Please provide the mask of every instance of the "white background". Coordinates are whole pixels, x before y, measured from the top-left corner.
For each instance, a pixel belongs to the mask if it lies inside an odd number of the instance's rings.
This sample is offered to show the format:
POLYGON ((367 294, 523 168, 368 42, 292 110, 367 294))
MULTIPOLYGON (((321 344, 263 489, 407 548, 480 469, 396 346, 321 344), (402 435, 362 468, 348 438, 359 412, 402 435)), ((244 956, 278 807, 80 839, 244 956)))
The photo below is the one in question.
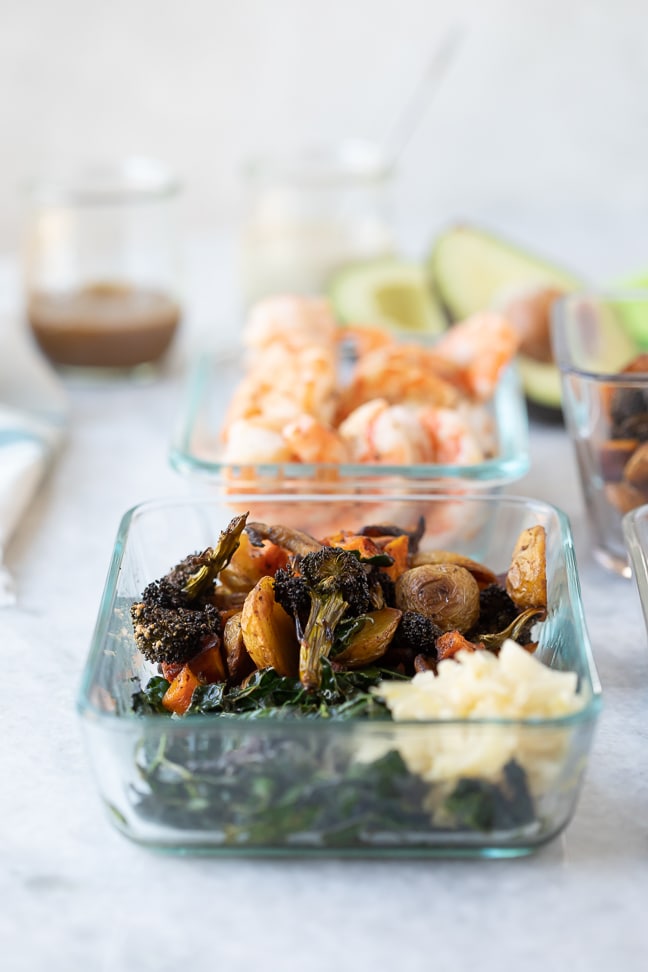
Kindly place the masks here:
POLYGON ((379 141, 385 139, 424 72, 429 58, 452 24, 466 28, 457 54, 402 158, 399 188, 400 214, 409 225, 408 247, 421 254, 440 227, 456 219, 477 220, 562 261, 594 279, 606 281, 648 264, 648 159, 648 4, 640 0, 398 0, 7 0, 0 0, 0 252, 17 247, 20 223, 19 185, 49 164, 141 153, 163 158, 175 166, 186 180, 185 225, 192 233, 213 231, 235 218, 241 161, 253 153, 359 136, 379 141))

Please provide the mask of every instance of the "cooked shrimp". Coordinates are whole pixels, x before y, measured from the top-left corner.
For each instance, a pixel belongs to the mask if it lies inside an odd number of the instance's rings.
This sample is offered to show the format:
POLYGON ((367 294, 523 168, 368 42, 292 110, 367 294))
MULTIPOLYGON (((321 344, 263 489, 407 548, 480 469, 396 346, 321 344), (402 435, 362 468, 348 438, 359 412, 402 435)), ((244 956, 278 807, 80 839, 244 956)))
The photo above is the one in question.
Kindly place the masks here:
POLYGON ((484 453, 473 431, 467 421, 456 410, 440 408, 421 410, 419 414, 419 421, 427 434, 433 462, 447 464, 470 465, 483 461, 484 453))
POLYGON ((278 343, 291 350, 295 350, 316 345, 334 345, 338 336, 338 326, 327 300, 320 298, 286 295, 269 297, 261 301, 252 308, 245 326, 243 337, 246 347, 261 352, 271 344, 278 343))
POLYGON ((223 462, 234 464, 256 464, 286 462, 291 460, 292 452, 280 432, 267 427, 261 421, 253 419, 236 419, 229 428, 228 439, 222 457, 223 462))
POLYGON ((483 408, 483 406, 475 402, 465 401, 458 406, 457 412, 466 424, 479 444, 485 457, 494 455, 497 450, 496 422, 494 416, 483 408))
POLYGON ((304 414, 283 428, 282 433, 284 440, 293 454, 294 461, 309 463, 318 463, 322 462, 339 463, 348 461, 348 451, 346 443, 338 433, 331 427, 319 421, 311 415, 304 414))
POLYGON ((339 329, 339 341, 352 343, 355 354, 361 357, 369 352, 388 345, 393 346, 395 342, 394 336, 383 328, 371 326, 349 325, 339 329))
POLYGON ((419 421, 416 411, 405 406, 391 405, 384 399, 375 399, 365 403, 352 412, 337 430, 349 449, 351 460, 359 463, 408 464, 430 461, 431 455, 429 439, 426 431, 419 421))
POLYGON ((389 404, 416 403, 443 406, 455 406, 460 398, 460 391, 450 383, 449 376, 456 370, 452 364, 437 358, 430 350, 417 345, 389 345, 375 349, 361 357, 355 367, 350 384, 343 390, 338 410, 338 417, 344 418, 365 402, 379 397, 385 399, 389 404), (445 368, 445 375, 438 373, 445 368))
POLYGON ((226 414, 225 420, 221 429, 221 437, 223 441, 228 442, 232 435, 235 424, 241 420, 250 421, 258 426, 280 432, 288 421, 293 420, 303 413, 301 402, 290 395, 270 388, 257 388, 254 393, 248 396, 241 395, 231 402, 226 414))
POLYGON ((231 400, 223 426, 224 462, 238 464, 301 462, 335 464, 349 462, 403 465, 426 463, 475 464, 496 450, 491 421, 480 403, 492 395, 502 369, 518 349, 518 336, 506 318, 495 312, 476 314, 446 332, 434 347, 400 343, 377 329, 353 328, 340 332, 327 302, 317 298, 275 297, 262 302, 252 311, 245 338, 251 352, 248 371, 231 400), (341 390, 338 383, 339 345, 346 335, 356 341, 358 357, 349 384, 341 390))
POLYGON ((502 315, 492 311, 474 314, 446 331, 434 347, 435 355, 459 366, 463 383, 469 393, 483 402, 492 396, 502 371, 518 350, 519 336, 512 324, 502 315))
POLYGON ((279 431, 286 423, 307 412, 325 422, 333 418, 337 406, 338 394, 336 387, 336 363, 333 351, 322 347, 306 347, 292 353, 280 346, 271 346, 266 349, 262 358, 255 362, 236 390, 227 410, 222 429, 222 437, 227 441, 231 424, 239 419, 261 418, 265 426, 279 431))

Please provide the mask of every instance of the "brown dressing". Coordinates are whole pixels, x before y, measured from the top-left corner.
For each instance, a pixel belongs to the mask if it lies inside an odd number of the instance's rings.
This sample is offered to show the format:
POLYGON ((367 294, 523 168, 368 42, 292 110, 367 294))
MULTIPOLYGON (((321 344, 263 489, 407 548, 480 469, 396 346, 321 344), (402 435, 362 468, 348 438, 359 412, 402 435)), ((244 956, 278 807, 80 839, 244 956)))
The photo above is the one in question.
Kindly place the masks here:
POLYGON ((58 364, 82 367, 127 368, 157 360, 168 350, 180 320, 180 307, 174 299, 160 292, 116 283, 96 283, 65 294, 38 292, 32 293, 27 306, 28 320, 37 343, 48 358, 58 364))

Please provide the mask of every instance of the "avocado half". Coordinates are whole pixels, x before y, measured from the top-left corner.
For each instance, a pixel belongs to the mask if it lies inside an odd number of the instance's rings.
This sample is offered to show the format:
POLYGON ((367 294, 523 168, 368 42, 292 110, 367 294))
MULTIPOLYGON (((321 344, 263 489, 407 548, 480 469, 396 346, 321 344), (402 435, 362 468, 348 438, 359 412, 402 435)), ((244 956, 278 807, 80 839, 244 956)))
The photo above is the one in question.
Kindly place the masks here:
POLYGON ((394 257, 350 264, 335 273, 329 282, 328 295, 335 312, 342 323, 357 326, 380 326, 404 336, 419 337, 434 337, 447 328, 449 322, 438 299, 431 288, 427 273, 423 266, 394 257))
MULTIPOLYGON (((575 275, 483 230, 468 226, 454 226, 437 237, 428 261, 428 270, 432 285, 453 321, 461 319, 486 308, 500 305, 510 295, 547 288, 561 293, 583 289, 583 282, 575 275)), ((527 399, 538 415, 544 418, 560 418, 560 378, 558 369, 552 361, 520 354, 518 358, 521 378, 527 399)))
POLYGON ((621 296, 616 303, 616 309, 623 322, 627 332, 637 343, 642 350, 648 350, 648 275, 645 271, 614 282, 610 287, 610 302, 614 303, 612 293, 620 292, 621 296))

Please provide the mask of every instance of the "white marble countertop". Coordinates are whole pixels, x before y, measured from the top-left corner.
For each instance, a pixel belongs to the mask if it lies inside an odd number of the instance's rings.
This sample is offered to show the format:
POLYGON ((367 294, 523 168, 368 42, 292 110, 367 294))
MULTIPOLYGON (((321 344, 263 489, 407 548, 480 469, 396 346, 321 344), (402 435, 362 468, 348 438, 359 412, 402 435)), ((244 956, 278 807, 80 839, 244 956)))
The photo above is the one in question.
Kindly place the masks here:
POLYGON ((634 584, 608 575, 591 561, 574 463, 563 429, 532 426, 533 469, 514 491, 553 501, 570 515, 575 535, 586 613, 604 690, 604 708, 577 813, 564 835, 531 857, 506 861, 441 861, 245 860, 162 857, 133 845, 113 830, 102 812, 83 748, 74 702, 119 520, 126 509, 146 497, 184 493, 190 488, 167 464, 169 429, 177 413, 183 370, 178 360, 151 385, 115 384, 92 386, 68 383, 73 416, 67 445, 21 525, 7 556, 18 586, 19 604, 0 612, 1 693, 0 744, 0 965, 9 972, 69 972, 78 969, 162 972, 181 969, 280 970, 381 969, 496 969, 645 970, 648 959, 648 647, 634 584))

